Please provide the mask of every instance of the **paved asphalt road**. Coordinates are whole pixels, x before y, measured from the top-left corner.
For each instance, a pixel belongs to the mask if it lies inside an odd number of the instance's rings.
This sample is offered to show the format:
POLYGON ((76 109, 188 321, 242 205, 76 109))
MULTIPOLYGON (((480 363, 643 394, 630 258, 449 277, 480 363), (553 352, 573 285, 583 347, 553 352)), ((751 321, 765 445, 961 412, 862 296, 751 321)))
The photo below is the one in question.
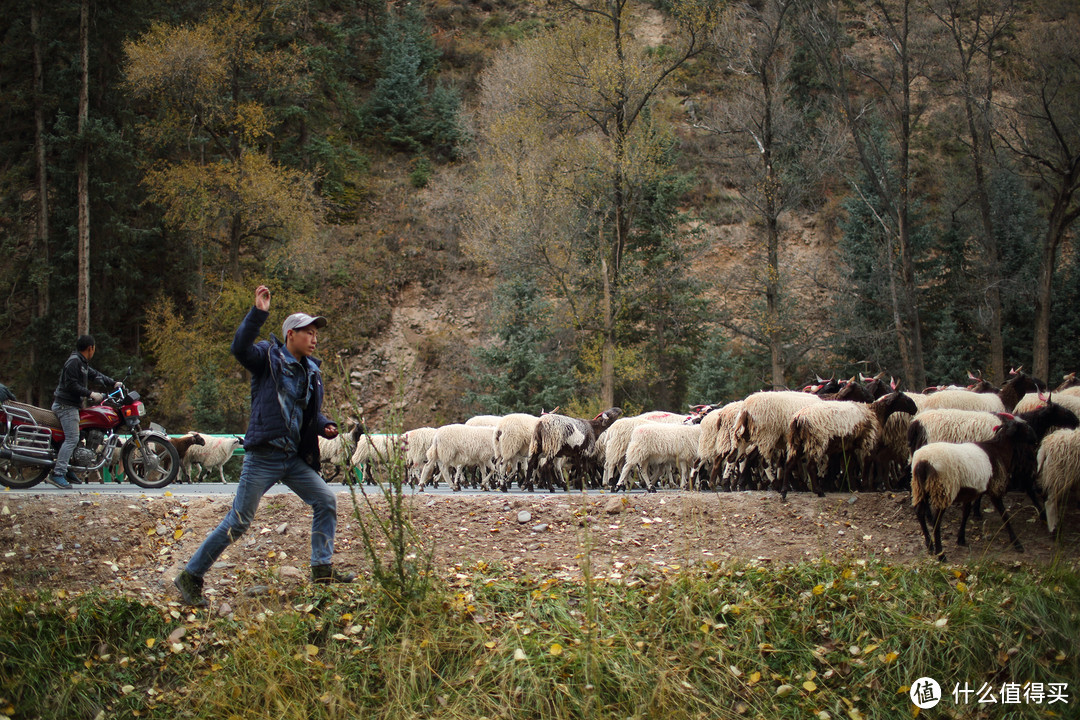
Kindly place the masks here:
MULTIPOLYGON (((128 483, 85 484, 74 486, 73 490, 62 490, 47 483, 43 482, 31 488, 20 490, 0 488, 0 495, 51 494, 61 495, 66 494, 84 495, 89 494, 130 495, 163 495, 168 492, 175 496, 234 495, 236 487, 235 483, 214 483, 180 484, 174 483, 161 489, 147 489, 128 483)), ((445 483, 438 488, 426 488, 422 493, 429 495, 443 495, 454 494, 445 483)), ((287 486, 278 483, 268 491, 268 495, 291 492, 287 486)), ((497 494, 497 491, 490 491, 466 489, 457 494, 497 494)), ((541 495, 549 493, 539 490, 534 493, 528 493, 514 488, 508 494, 530 494, 541 495)), ((342 492, 348 491, 346 487, 339 483, 332 483, 330 486, 342 492)), ((372 485, 364 487, 368 493, 377 494, 380 490, 372 485)), ((416 492, 410 488, 406 488, 406 492, 410 494, 416 492)), ((634 493, 645 492, 640 489, 635 489, 634 493)))

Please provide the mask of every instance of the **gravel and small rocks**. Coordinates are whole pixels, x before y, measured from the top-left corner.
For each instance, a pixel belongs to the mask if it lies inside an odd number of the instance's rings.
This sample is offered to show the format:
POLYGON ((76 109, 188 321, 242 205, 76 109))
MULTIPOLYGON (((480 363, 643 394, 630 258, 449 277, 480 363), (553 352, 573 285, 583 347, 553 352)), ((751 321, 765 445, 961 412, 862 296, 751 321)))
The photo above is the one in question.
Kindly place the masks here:
MULTIPOLYGON (((806 493, 792 493, 784 503, 774 492, 665 492, 653 494, 563 493, 495 497, 483 494, 412 496, 406 500, 412 523, 424 541, 432 543, 437 571, 448 573, 480 562, 514 576, 582 577, 586 554, 591 574, 616 581, 633 579, 640 569, 667 572, 680 568, 709 567, 725 562, 782 563, 821 559, 872 558, 891 563, 925 562, 928 556, 907 493, 832 494, 822 498, 806 493)), ((47 493, 0 496, 0 585, 27 591, 106 588, 152 596, 175 594, 171 580, 230 509, 231 497, 144 497, 47 493)), ((275 595, 309 582, 311 511, 297 496, 286 494, 265 498, 248 533, 228 549, 206 576, 206 593, 227 616, 240 598, 275 595)), ((988 508, 982 521, 969 521, 967 548, 955 544, 959 511, 947 512, 942 540, 951 563, 974 559, 1035 565, 1080 556, 1080 523, 1067 524, 1061 544, 1055 544, 1025 496, 1013 493, 1008 498, 1014 526, 1026 550, 1017 554, 1005 539, 998 513, 988 508)), ((363 573, 368 566, 358 518, 371 522, 366 506, 354 508, 348 494, 341 492, 334 565, 363 573)), ((382 498, 375 499, 375 511, 385 518, 382 498)))

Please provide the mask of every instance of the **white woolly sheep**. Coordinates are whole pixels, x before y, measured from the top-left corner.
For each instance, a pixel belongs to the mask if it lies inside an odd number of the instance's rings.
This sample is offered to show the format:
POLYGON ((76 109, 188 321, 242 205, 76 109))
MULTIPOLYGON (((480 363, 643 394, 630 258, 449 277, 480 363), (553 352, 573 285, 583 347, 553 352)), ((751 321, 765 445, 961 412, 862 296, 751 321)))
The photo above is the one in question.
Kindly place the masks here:
POLYGON ((525 472, 528 465, 529 449, 535 430, 540 418, 529 414, 521 413, 513 413, 502 417, 496 425, 493 438, 494 461, 497 469, 499 488, 508 491, 513 476, 519 477, 519 485, 525 485, 525 472))
POLYGON ((1068 502, 1080 484, 1080 430, 1058 430, 1047 435, 1040 444, 1037 455, 1037 467, 1038 483, 1044 494, 1047 526, 1050 533, 1055 533, 1059 526, 1059 520, 1068 502))
POLYGON ((471 417, 465 421, 464 425, 471 426, 496 427, 503 416, 491 415, 479 415, 471 417))
POLYGON ((654 422, 668 424, 682 423, 686 416, 660 411, 652 411, 640 415, 616 419, 603 433, 601 444, 603 448, 603 473, 601 483, 606 487, 612 487, 623 466, 633 430, 637 427, 648 422, 654 422))
POLYGON ((924 409, 914 416, 908 431, 908 445, 911 453, 926 444, 938 442, 963 443, 989 440, 995 427, 1001 424, 1001 416, 992 412, 973 410, 949 409, 924 409))
POLYGON ((921 405, 922 411, 941 409, 951 409, 997 413, 1006 412, 1006 408, 1000 397, 992 393, 977 393, 964 389, 958 390, 944 390, 927 395, 921 405))
POLYGON ((796 412, 809 405, 823 402, 817 395, 795 391, 761 391, 748 396, 736 422, 735 432, 740 454, 748 454, 750 445, 755 446, 760 454, 770 480, 774 482, 778 479, 776 474, 783 472, 787 454, 787 436, 790 423, 796 412))
POLYGON ((438 429, 431 427, 421 427, 412 429, 403 433, 402 439, 405 450, 406 474, 410 484, 414 485, 419 481, 422 470, 427 460, 427 453, 438 429))
POLYGON ((795 465, 803 462, 810 481, 810 488, 820 496, 825 496, 821 480, 827 471, 830 456, 850 457, 857 463, 862 479, 861 488, 867 490, 872 481, 871 464, 880 449, 882 429, 888 417, 896 412, 916 413, 916 405, 902 392, 892 392, 867 405, 860 402, 842 401, 825 401, 802 408, 792 418, 787 436, 788 462, 783 475, 781 494, 786 499, 789 476, 795 465))
POLYGON ((364 480, 370 484, 375 482, 375 474, 376 468, 386 469, 401 457, 400 443, 401 439, 397 434, 365 433, 357 439, 355 449, 351 457, 351 463, 353 467, 360 467, 364 480))
POLYGON ((342 471, 343 465, 346 473, 352 469, 351 457, 357 440, 363 432, 362 426, 356 425, 350 432, 340 433, 332 439, 318 436, 320 459, 320 473, 327 482, 333 481, 342 471))
POLYGON ((1035 455, 1036 437, 1028 424, 1007 416, 988 441, 973 443, 931 443, 916 450, 912 457, 912 504, 916 511, 928 550, 944 561, 940 538, 941 519, 946 509, 954 503, 962 503, 963 509, 957 543, 966 546, 965 529, 973 502, 983 495, 988 495, 1001 517, 1014 547, 1019 551, 1023 549, 1011 526, 1003 501, 1008 479, 1016 463, 1026 461, 1026 455, 1035 455), (932 543, 927 526, 927 515, 933 512, 934 537, 932 543))
POLYGON ((680 489, 688 489, 691 472, 699 461, 699 442, 702 434, 701 425, 689 425, 647 422, 634 428, 626 451, 625 460, 615 490, 631 488, 627 481, 631 473, 636 470, 640 473, 648 491, 655 492, 659 471, 654 474, 653 469, 668 464, 674 465, 679 473, 680 489))
POLYGON ((436 467, 441 478, 449 484, 452 490, 460 491, 466 468, 478 468, 481 473, 481 481, 484 489, 490 489, 490 480, 494 467, 493 437, 495 429, 484 426, 468 426, 460 423, 438 427, 427 453, 427 460, 419 480, 421 489, 432 479, 436 467))
POLYGON ((1017 403, 1013 411, 1015 415, 1035 410, 1045 406, 1048 401, 1059 404, 1080 416, 1080 395, 1063 392, 1056 392, 1048 396, 1042 393, 1028 393, 1017 403))
POLYGON ((192 478, 193 482, 198 481, 204 471, 209 472, 217 468, 222 483, 225 482, 223 467, 233 456, 234 452, 240 447, 241 438, 235 437, 212 437, 204 435, 205 445, 191 445, 181 462, 181 466, 186 475, 192 478), (192 477, 191 468, 198 465, 198 472, 192 477))
POLYGON ((726 481, 729 479, 729 469, 735 461, 735 453, 737 446, 734 434, 735 424, 744 405, 744 401, 738 400, 727 404, 717 409, 710 411, 700 423, 702 429, 699 441, 699 456, 703 467, 710 467, 709 487, 716 488, 721 477, 726 481))
POLYGON ((544 480, 550 488, 556 482, 554 460, 558 458, 567 458, 570 462, 571 481, 576 479, 583 487, 588 463, 597 457, 596 438, 614 422, 621 412, 621 408, 610 408, 591 420, 570 417, 553 413, 542 415, 536 426, 529 450, 529 461, 526 473, 530 490, 534 478, 539 470, 544 469, 544 480))
POLYGON ((186 475, 184 471, 183 460, 186 455, 189 448, 193 445, 205 445, 205 440, 202 435, 192 431, 182 436, 174 438, 168 438, 168 441, 176 448, 178 456, 181 461, 180 475, 177 480, 182 481, 186 479, 186 475))

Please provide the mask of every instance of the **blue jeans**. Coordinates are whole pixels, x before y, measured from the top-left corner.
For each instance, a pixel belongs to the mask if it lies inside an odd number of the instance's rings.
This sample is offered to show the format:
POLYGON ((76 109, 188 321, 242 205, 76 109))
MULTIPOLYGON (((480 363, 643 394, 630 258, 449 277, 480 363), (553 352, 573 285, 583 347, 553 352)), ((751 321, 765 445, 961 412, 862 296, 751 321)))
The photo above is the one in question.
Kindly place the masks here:
POLYGON ((58 452, 56 461, 53 471, 53 475, 65 475, 68 469, 70 459, 79 441, 79 407, 59 403, 54 401, 51 409, 57 417, 64 432, 64 440, 58 452))
POLYGON ((277 482, 282 482, 313 508, 311 565, 331 564, 336 528, 336 496, 322 477, 298 456, 275 450, 250 450, 245 453, 240 478, 233 505, 226 517, 207 537, 186 565, 186 571, 197 577, 202 577, 229 545, 239 539, 250 526, 262 497, 277 482))

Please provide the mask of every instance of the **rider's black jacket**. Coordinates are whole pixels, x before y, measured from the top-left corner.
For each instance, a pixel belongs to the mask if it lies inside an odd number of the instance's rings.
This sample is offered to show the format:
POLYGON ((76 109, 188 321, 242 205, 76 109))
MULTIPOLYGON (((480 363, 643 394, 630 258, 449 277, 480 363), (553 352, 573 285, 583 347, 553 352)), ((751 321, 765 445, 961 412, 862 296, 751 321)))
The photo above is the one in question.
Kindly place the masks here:
POLYGON ((77 351, 73 351, 65 363, 61 371, 58 384, 54 393, 54 401, 64 405, 79 407, 83 397, 88 397, 92 393, 88 388, 90 378, 106 387, 114 386, 115 381, 89 366, 89 361, 77 351))

